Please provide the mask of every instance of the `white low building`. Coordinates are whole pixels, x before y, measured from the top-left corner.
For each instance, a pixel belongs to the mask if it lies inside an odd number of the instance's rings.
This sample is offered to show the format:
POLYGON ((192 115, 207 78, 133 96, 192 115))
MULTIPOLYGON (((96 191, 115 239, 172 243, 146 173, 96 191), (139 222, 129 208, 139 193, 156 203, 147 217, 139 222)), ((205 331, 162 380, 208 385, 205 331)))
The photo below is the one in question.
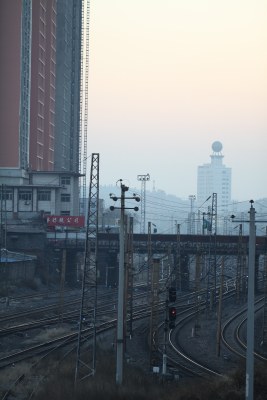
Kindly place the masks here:
POLYGON ((0 197, 2 218, 25 219, 30 219, 40 214, 53 215, 79 215, 79 179, 81 175, 77 173, 68 172, 64 171, 60 172, 36 171, 28 171, 12 169, 6 169, 0 168, 0 197))

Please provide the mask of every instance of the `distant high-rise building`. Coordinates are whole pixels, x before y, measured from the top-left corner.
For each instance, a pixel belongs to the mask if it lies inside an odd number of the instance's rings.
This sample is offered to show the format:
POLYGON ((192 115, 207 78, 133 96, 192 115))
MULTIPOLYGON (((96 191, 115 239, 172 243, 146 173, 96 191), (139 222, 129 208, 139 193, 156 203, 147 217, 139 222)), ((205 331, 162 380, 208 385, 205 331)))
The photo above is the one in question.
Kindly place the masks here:
POLYGON ((221 142, 217 141, 212 144, 212 148, 213 152, 211 156, 211 163, 204 164, 198 167, 197 188, 197 197, 198 207, 201 207, 206 201, 213 193, 217 193, 217 212, 222 214, 226 212, 231 201, 231 168, 226 167, 223 163, 222 146, 221 142))

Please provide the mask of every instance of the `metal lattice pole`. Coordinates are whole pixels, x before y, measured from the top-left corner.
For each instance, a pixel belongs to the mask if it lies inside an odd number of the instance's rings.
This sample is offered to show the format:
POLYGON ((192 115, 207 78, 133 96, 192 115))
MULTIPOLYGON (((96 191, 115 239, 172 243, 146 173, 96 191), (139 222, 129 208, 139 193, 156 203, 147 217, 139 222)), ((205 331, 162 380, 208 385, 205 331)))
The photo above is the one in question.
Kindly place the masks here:
POLYGON ((86 211, 86 182, 87 158, 87 146, 88 124, 88 102, 89 80, 89 38, 90 4, 90 0, 82 0, 81 19, 81 59, 80 82, 80 107, 79 146, 79 171, 82 172, 81 186, 82 192, 82 201, 80 205, 80 214, 85 215, 86 211))
POLYGON ((138 175, 137 178, 138 181, 141 181, 141 218, 140 233, 145 233, 146 223, 146 182, 150 180, 150 175, 148 174, 144 175, 138 175))
MULTIPOLYGON (((264 255, 264 302, 263 321, 263 347, 266 352, 267 344, 267 249, 264 255)), ((266 241, 267 239, 267 227, 266 229, 266 241)))
POLYGON ((200 289, 201 271, 201 256, 200 247, 198 244, 197 247, 196 260, 195 279, 195 297, 196 295, 195 301, 196 305, 195 324, 194 329, 196 335, 196 333, 199 328, 200 301, 199 294, 200 289))
POLYGON ((194 218, 195 220, 194 205, 194 201, 196 200, 196 196, 194 195, 189 195, 190 205, 190 212, 188 216, 188 234, 194 234, 195 232, 195 223, 194 218))
POLYGON ((216 250, 217 246, 216 242, 217 230, 217 193, 213 193, 212 196, 212 200, 211 219, 211 223, 210 238, 213 242, 214 253, 213 257, 213 261, 214 281, 214 286, 213 303, 215 310, 216 308, 216 296, 217 276, 217 257, 216 250), (211 239, 211 234, 212 236, 212 238, 211 239))
POLYGON ((127 246, 126 251, 127 249, 126 257, 127 261, 126 262, 126 281, 127 285, 126 298, 126 333, 127 337, 131 337, 133 329, 132 330, 133 314, 133 217, 129 217, 127 227, 127 246))
POLYGON ((182 283, 181 274, 181 245, 180 240, 181 242, 180 231, 180 224, 177 224, 176 229, 177 240, 176 243, 176 252, 177 258, 176 263, 177 261, 176 270, 176 286, 180 291, 182 290, 182 286, 181 281, 182 283))
POLYGON ((159 273, 160 261, 158 257, 153 259, 152 282, 152 295, 151 308, 150 331, 150 363, 151 367, 159 367, 160 361, 158 350, 158 334, 159 302, 159 273))
POLYGON ((242 246, 243 248, 242 239, 242 224, 239 224, 239 231, 238 250, 237 261, 236 280, 236 300, 238 304, 240 302, 241 288, 242 290, 241 281, 241 273, 243 257, 243 251, 242 246))
POLYGON ((151 222, 148 222, 148 233, 147 252, 147 292, 147 296, 148 302, 150 299, 151 281, 151 277, 152 251, 151 231, 151 222))
POLYGON ((99 193, 99 153, 93 153, 91 160, 91 167, 88 204, 87 223, 84 259, 81 301, 78 338, 77 355, 75 374, 75 386, 78 381, 95 374, 96 360, 96 323, 97 301, 97 261, 98 239, 98 215, 99 193), (92 327, 92 331, 88 332, 88 326, 92 327), (82 348, 84 343, 88 344, 82 348))

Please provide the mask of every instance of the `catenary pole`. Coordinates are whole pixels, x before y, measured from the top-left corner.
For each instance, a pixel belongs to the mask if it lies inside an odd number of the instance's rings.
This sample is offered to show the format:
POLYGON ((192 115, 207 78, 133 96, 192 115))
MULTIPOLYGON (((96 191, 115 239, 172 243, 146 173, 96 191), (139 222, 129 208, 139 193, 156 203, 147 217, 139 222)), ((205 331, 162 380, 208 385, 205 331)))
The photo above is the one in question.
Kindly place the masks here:
POLYGON ((254 317, 255 319, 254 313, 255 309, 254 305, 255 297, 255 267, 256 245, 256 223, 261 223, 266 221, 259 220, 255 220, 255 210, 253 206, 254 201, 250 199, 251 206, 249 211, 250 217, 248 221, 234 220, 235 216, 233 215, 230 217, 236 222, 249 222, 249 244, 248 267, 248 287, 247 294, 248 292, 247 307, 247 340, 246 363, 246 381, 245 400, 253 400, 254 396, 254 338, 255 334, 254 330, 255 322, 254 317))
POLYGON ((124 221, 125 217, 124 213, 125 201, 125 192, 124 187, 125 186, 121 185, 121 207, 120 220, 119 243, 120 248, 119 257, 119 268, 118 295, 117 326, 117 359, 116 366, 117 364, 116 375, 116 383, 120 385, 123 380, 123 345, 124 347, 123 338, 124 312, 124 274, 124 259, 125 255, 124 240, 124 221))
POLYGON ((140 197, 135 194, 130 197, 126 197, 125 193, 130 189, 122 183, 122 178, 117 182, 120 182, 121 192, 120 198, 110 193, 110 198, 115 201, 120 199, 121 203, 120 207, 111 206, 110 209, 112 212, 115 209, 120 209, 120 220, 119 243, 120 248, 119 253, 119 265, 118 288, 118 296, 117 319, 117 326, 116 359, 116 384, 121 385, 123 381, 123 370, 124 348, 124 316, 125 294, 126 287, 125 286, 125 209, 133 209, 134 211, 138 211, 138 207, 125 207, 125 199, 134 199, 138 202, 140 201, 140 197))
POLYGON ((255 217, 255 210, 251 201, 251 207, 249 212, 250 216, 249 229, 249 237, 248 276, 248 299, 247 322, 247 342, 246 365, 246 400, 253 400, 254 386, 254 323, 254 314, 255 280, 255 250, 256 240, 255 217))

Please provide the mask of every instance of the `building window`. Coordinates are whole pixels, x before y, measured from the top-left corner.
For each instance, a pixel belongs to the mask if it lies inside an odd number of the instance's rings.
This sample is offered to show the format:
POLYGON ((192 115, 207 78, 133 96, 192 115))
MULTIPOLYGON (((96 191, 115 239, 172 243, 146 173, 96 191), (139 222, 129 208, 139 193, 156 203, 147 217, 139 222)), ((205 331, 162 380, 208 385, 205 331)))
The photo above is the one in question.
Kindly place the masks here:
POLYGON ((61 215, 64 216, 69 216, 70 215, 70 211, 61 211, 61 215))
POLYGON ((43 160, 39 157, 37 155, 37 169, 38 171, 42 170, 43 162, 43 160))
POLYGON ((1 188, 0 191, 0 200, 12 200, 13 198, 13 194, 12 190, 6 190, 4 187, 3 191, 1 188))
POLYGON ((38 115, 37 118, 37 128, 43 131, 44 129, 44 121, 43 116, 38 115))
POLYGON ((37 197, 38 201, 50 201, 51 199, 51 192, 48 190, 38 190, 37 197))
POLYGON ((38 88, 38 100, 39 100, 43 103, 44 103, 44 99, 45 97, 44 93, 44 89, 40 88, 38 88))
POLYGON ((61 195, 61 202, 70 202, 70 194, 64 194, 66 193, 62 194, 61 195))
POLYGON ((32 200, 32 192, 28 190, 20 190, 19 193, 19 200, 30 201, 32 200))
POLYGON ((68 176, 62 176, 61 179, 61 185, 70 185, 70 177, 68 176))
POLYGON ((42 102, 38 101, 38 113, 42 118, 44 115, 44 104, 42 102))

